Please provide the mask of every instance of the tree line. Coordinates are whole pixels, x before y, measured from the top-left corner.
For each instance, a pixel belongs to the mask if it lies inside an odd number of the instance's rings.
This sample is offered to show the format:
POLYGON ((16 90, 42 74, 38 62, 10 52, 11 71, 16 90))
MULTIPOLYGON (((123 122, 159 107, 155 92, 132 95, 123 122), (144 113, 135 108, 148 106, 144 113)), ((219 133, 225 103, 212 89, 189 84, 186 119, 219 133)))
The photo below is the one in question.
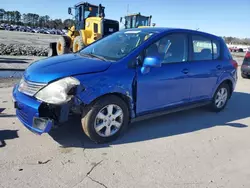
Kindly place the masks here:
MULTIPOLYGON (((14 24, 35 27, 42 27, 60 29, 64 29, 65 27, 69 27, 73 25, 74 21, 71 19, 61 20, 63 19, 52 19, 47 15, 43 16, 33 13, 22 14, 18 11, 4 11, 6 10, 0 8, 0 23, 14 24)), ((238 44, 250 45, 250 38, 241 39, 239 38, 233 37, 229 36, 231 37, 223 37, 226 43, 231 44, 229 43, 238 44)))
POLYGON ((245 38, 241 39, 236 37, 230 37, 232 36, 228 37, 223 37, 223 39, 224 39, 226 43, 231 44, 237 44, 250 45, 250 38, 245 38))
POLYGON ((0 23, 12 24, 19 25, 34 27, 42 27, 60 29, 64 29, 65 27, 69 27, 73 25, 74 23, 75 22, 71 19, 61 20, 63 19, 51 19, 48 15, 42 16, 39 15, 34 13, 21 14, 19 11, 5 11, 5 10, 0 8, 0 23))

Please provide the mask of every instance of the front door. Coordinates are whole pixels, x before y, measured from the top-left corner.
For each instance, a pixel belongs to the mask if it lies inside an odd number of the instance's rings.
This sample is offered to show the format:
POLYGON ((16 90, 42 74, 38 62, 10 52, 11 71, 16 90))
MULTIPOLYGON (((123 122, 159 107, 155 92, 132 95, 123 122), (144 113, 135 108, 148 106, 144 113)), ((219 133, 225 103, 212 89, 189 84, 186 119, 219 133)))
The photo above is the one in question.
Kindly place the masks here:
POLYGON ((186 34, 169 34, 162 38, 158 41, 150 45, 145 51, 145 56, 160 56, 162 59, 162 66, 158 68, 151 68, 147 74, 142 74, 138 66, 137 73, 137 100, 136 105, 137 115, 140 115, 149 112, 155 111, 169 107, 182 104, 189 101, 191 83, 188 75, 189 71, 189 63, 187 62, 188 56, 188 40, 186 34))

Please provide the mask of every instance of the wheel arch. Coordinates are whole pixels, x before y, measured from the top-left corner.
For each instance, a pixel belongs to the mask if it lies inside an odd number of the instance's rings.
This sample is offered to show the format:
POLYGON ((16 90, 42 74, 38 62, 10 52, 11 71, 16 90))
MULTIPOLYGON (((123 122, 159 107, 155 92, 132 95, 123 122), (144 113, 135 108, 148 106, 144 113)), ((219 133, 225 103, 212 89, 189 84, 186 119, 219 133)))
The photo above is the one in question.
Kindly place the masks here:
POLYGON ((218 84, 217 85, 214 90, 213 93, 213 97, 215 93, 218 88, 223 84, 227 84, 229 86, 230 92, 229 98, 231 98, 234 88, 233 81, 231 79, 227 78, 226 78, 223 80, 218 84))
POLYGON ((93 104, 94 103, 98 100, 104 97, 109 96, 115 96, 119 98, 125 102, 128 108, 130 116, 129 119, 133 118, 135 115, 134 109, 133 102, 132 98, 130 96, 123 93, 117 92, 113 92, 111 93, 106 93, 99 96, 92 101, 91 102, 89 105, 93 104))

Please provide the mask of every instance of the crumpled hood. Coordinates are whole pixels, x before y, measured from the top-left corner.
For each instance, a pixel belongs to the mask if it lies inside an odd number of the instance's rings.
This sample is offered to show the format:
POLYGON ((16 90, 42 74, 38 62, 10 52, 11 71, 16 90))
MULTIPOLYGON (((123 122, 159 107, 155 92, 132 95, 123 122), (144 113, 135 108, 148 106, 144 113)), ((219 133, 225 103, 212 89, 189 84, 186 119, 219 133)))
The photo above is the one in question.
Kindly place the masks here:
POLYGON ((26 70, 24 74, 24 78, 29 81, 34 82, 36 82, 47 83, 60 78, 76 75, 89 73, 100 72, 104 71, 110 67, 111 63, 93 58, 89 58, 78 54, 64 54, 66 55, 62 55, 48 58, 32 63, 26 70))

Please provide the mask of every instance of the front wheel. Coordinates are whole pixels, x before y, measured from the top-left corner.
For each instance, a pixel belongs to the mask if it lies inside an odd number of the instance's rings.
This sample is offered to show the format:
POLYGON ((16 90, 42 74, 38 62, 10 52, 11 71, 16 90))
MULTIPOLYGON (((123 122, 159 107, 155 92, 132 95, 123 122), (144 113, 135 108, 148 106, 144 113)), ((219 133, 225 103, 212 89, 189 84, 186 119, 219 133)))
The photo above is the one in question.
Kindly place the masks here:
POLYGON ((98 100, 93 104, 89 108, 88 112, 82 116, 82 126, 85 133, 90 139, 97 143, 102 143, 109 142, 114 140, 118 137, 125 131, 129 121, 129 113, 128 108, 126 104, 123 100, 116 96, 106 96, 98 100))
POLYGON ((227 84, 224 83, 220 85, 217 89, 214 95, 212 102, 211 107, 213 111, 218 112, 224 109, 228 101, 230 94, 230 90, 228 84, 227 84))

